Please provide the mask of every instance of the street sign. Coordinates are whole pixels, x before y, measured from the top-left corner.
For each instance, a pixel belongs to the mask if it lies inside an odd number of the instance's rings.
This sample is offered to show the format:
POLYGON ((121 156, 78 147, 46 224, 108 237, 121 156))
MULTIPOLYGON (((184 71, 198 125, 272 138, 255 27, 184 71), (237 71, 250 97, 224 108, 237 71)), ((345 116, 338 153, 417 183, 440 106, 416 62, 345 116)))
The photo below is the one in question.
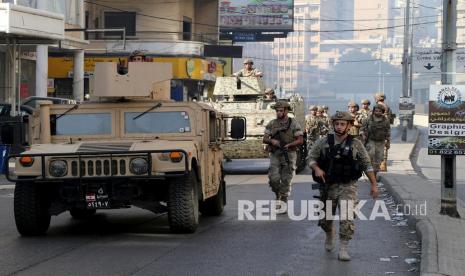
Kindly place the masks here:
POLYGON ((248 33, 244 32, 246 33, 234 33, 233 36, 233 41, 236 42, 252 42, 256 40, 256 33, 248 33))
POLYGON ((412 114, 413 116, 413 111, 415 110, 415 106, 413 102, 412 98, 408 97, 400 97, 399 102, 399 114, 402 115, 407 115, 412 114))
MULTIPOLYGON (((441 73, 441 68, 442 48, 415 48, 413 54, 413 69, 414 73, 441 73)), ((465 49, 456 49, 456 73, 465 73, 465 49)))
POLYGON ((465 85, 430 85, 429 108, 429 119, 428 154, 433 155, 465 155, 465 104, 464 100, 465 96, 465 85))

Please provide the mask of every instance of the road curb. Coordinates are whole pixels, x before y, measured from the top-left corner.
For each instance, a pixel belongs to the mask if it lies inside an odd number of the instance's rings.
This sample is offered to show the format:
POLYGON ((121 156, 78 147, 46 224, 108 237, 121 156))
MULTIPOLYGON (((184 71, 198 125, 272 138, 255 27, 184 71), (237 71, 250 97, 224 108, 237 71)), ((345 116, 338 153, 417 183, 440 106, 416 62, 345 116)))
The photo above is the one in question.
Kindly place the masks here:
MULTIPOLYGON (((438 254, 438 247, 437 232, 433 225, 429 220, 428 217, 419 217, 411 215, 407 217, 409 224, 415 224, 417 232, 420 238, 422 244, 421 253, 421 261, 420 272, 422 276, 444 275, 444 274, 439 273, 438 254)), ((387 190, 399 204, 405 205, 407 203, 396 189, 396 183, 393 183, 386 174, 381 174, 380 177, 381 181, 387 190)), ((420 134, 419 130, 417 129, 414 146, 409 154, 410 158, 414 153, 416 147, 418 143, 420 134)))

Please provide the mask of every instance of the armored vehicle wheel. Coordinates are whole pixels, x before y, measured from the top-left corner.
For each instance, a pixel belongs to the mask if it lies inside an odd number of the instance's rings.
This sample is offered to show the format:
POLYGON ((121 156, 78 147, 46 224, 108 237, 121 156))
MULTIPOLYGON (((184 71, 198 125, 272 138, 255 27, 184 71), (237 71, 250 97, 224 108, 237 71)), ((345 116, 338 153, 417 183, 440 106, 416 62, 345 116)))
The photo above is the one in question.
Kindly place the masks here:
POLYGON ((193 233, 197 228, 199 221, 199 204, 197 190, 197 182, 195 174, 192 170, 186 177, 173 178, 169 186, 168 216, 170 228, 173 232, 182 233, 193 233))
POLYGON ((96 211, 95 209, 85 209, 77 208, 73 208, 69 211, 70 213, 70 214, 74 219, 81 220, 87 219, 95 215, 96 211))
POLYGON ((17 230, 22 236, 29 236, 42 235, 46 233, 49 227, 51 218, 49 211, 50 202, 43 188, 34 182, 17 182, 16 185, 14 195, 14 213, 17 230))
POLYGON ((226 204, 226 193, 225 188, 224 174, 222 174, 222 178, 219 187, 218 193, 214 196, 202 202, 201 201, 199 205, 200 209, 200 212, 205 216, 217 216, 221 215, 224 209, 224 205, 226 204))

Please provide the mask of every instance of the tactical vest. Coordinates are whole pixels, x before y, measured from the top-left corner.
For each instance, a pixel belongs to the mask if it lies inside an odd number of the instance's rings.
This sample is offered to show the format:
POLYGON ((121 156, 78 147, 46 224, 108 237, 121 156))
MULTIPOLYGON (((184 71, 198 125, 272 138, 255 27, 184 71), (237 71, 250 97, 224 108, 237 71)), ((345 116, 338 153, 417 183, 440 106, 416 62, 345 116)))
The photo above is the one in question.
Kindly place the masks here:
MULTIPOLYGON (((317 160, 318 165, 325 173, 325 184, 342 183, 349 183, 358 180, 362 175, 362 170, 358 160, 354 159, 352 143, 354 138, 350 135, 347 136, 344 148, 341 144, 335 145, 335 139, 334 134, 328 134, 327 139, 329 147, 326 150, 324 155, 317 160)), ((312 173, 313 180, 318 183, 323 183, 322 179, 315 176, 314 172, 312 173)))
POLYGON ((369 140, 378 141, 384 141, 388 132, 388 120, 385 116, 381 117, 383 119, 378 121, 374 119, 374 115, 373 115, 369 117, 368 128, 368 138, 369 140))
MULTIPOLYGON (((282 145, 285 145, 291 143, 295 141, 295 138, 293 134, 293 130, 291 127, 292 124, 294 119, 292 118, 288 118, 288 122, 285 123, 284 126, 276 119, 272 121, 271 126, 271 138, 274 139, 279 140, 282 145)), ((288 150, 296 150, 291 148, 288 150)))

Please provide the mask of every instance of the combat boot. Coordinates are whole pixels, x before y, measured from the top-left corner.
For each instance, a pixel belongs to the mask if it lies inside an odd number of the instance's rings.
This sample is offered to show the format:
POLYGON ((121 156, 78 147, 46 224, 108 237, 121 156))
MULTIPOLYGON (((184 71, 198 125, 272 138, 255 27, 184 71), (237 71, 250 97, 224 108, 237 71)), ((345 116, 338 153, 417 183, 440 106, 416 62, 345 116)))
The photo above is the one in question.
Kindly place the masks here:
POLYGON ((335 232, 335 228, 332 228, 332 230, 327 232, 326 231, 325 249, 327 252, 331 252, 334 248, 334 242, 335 232))
POLYGON ((287 211, 288 207, 287 209, 288 196, 286 195, 281 195, 281 200, 280 198, 281 203, 281 207, 279 213, 280 214, 287 214, 287 211))
POLYGON ((340 240, 340 246, 338 258, 341 261, 350 261, 351 259, 351 258, 348 252, 348 245, 349 241, 340 240))
POLYGON ((380 171, 383 172, 387 172, 387 166, 385 161, 382 161, 380 165, 380 171))

